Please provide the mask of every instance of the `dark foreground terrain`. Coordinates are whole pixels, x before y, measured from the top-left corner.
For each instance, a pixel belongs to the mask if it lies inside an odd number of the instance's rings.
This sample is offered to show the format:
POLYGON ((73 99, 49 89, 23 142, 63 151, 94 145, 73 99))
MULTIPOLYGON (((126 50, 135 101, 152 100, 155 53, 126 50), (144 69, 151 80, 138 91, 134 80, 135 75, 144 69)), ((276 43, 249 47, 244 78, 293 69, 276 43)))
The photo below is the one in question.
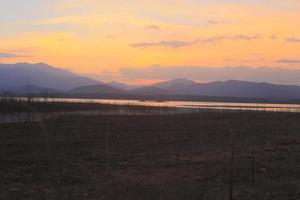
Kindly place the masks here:
POLYGON ((300 114, 276 113, 259 113, 241 112, 231 113, 204 112, 195 114, 132 116, 124 115, 98 116, 75 116, 61 117, 42 122, 32 122, 0 125, 0 200, 96 200, 100 199, 115 200, 216 200, 230 199, 243 200, 293 200, 300 199, 300 114))

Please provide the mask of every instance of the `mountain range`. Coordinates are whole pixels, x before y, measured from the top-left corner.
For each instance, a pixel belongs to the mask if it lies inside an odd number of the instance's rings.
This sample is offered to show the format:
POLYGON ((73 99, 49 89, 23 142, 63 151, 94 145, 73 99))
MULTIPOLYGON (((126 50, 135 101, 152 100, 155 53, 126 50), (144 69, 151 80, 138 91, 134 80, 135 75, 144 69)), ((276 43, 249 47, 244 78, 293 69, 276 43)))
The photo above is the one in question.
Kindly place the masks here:
POLYGON ((281 85, 259 82, 252 82, 236 80, 220 81, 205 83, 200 83, 186 79, 175 79, 141 87, 127 85, 123 83, 116 82, 104 83, 87 77, 81 76, 63 69, 56 68, 46 64, 41 63, 35 64, 21 63, 15 64, 0 64, 0 90, 5 91, 10 91, 17 94, 24 94, 29 92, 35 94, 40 94, 45 92, 53 94, 85 95, 89 94, 93 95, 100 94, 120 95, 145 96, 168 96, 172 95, 189 96, 216 97, 229 97, 246 98, 273 99, 300 100, 300 86, 292 85, 281 85))
POLYGON ((53 67, 43 63, 34 64, 24 63, 19 63, 15 64, 0 64, 0 89, 11 90, 29 85, 46 88, 50 88, 52 89, 66 91, 80 86, 87 85, 98 84, 99 82, 87 77, 80 76, 69 71, 53 67))

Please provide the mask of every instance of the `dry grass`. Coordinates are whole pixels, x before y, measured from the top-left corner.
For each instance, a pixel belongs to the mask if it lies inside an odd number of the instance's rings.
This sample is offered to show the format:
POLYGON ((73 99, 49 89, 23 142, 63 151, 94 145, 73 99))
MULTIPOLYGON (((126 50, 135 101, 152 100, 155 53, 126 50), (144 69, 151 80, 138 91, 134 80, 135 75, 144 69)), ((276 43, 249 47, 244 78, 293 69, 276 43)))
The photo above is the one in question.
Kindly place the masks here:
POLYGON ((245 112, 227 113, 203 112, 193 114, 133 116, 124 115, 102 116, 75 116, 62 117, 39 123, 33 122, 1 125, 0 132, 0 199, 11 200, 39 200, 43 199, 74 200, 92 199, 145 200, 161 199, 163 200, 230 199, 229 193, 231 189, 233 199, 271 199, 300 199, 300 115, 289 113, 249 113, 245 112), (232 187, 228 186, 231 177, 232 187))

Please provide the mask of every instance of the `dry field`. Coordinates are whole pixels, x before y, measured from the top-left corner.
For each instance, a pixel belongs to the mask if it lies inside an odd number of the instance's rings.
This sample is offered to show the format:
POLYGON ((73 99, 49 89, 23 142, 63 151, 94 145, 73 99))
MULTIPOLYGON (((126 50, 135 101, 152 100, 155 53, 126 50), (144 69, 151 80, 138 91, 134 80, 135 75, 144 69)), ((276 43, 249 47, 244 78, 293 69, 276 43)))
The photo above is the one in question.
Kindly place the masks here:
POLYGON ((143 116, 129 115, 93 116, 64 116, 41 122, 31 122, 0 125, 0 200, 94 200, 108 199, 115 200, 221 200, 225 199, 232 200, 292 200, 300 199, 300 114, 285 113, 243 112, 202 112, 193 114, 158 115, 152 114, 143 116))

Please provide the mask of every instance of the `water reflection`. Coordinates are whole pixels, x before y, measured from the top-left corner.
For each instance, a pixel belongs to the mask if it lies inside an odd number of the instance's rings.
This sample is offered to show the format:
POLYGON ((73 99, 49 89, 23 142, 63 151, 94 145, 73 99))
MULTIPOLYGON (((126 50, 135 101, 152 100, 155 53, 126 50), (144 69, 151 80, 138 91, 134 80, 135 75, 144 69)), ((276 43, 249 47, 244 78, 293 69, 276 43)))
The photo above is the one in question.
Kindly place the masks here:
POLYGON ((126 100, 100 99, 74 99, 56 98, 48 99, 40 98, 36 98, 32 101, 41 102, 61 102, 84 103, 94 103, 115 105, 130 106, 138 106, 153 107, 158 109, 132 109, 121 107, 118 109, 96 110, 92 111, 72 111, 62 112, 40 113, 24 113, 0 114, 0 124, 11 123, 17 123, 31 121, 40 121, 61 116, 83 115, 87 116, 108 115, 143 115, 166 114, 171 114, 188 113, 208 111, 220 112, 229 111, 254 111, 277 112, 289 112, 300 113, 300 104, 273 104, 251 103, 241 103, 219 102, 200 102, 178 101, 166 101, 162 102, 150 101, 126 100), (174 108, 172 109, 159 109, 161 108, 174 108))
MULTIPOLYGON (((57 98, 53 98, 49 101, 60 102, 64 102, 87 103, 97 103, 101 104, 122 105, 148 106, 159 107, 184 108, 195 109, 207 109, 230 110, 259 111, 282 112, 300 112, 300 104, 275 104, 253 103, 241 103, 219 102, 203 102, 181 101, 165 101, 161 102, 155 101, 150 101, 128 100, 102 99, 71 99, 57 98)), ((34 101, 39 101, 43 102, 46 99, 39 98, 35 98, 34 101)))

